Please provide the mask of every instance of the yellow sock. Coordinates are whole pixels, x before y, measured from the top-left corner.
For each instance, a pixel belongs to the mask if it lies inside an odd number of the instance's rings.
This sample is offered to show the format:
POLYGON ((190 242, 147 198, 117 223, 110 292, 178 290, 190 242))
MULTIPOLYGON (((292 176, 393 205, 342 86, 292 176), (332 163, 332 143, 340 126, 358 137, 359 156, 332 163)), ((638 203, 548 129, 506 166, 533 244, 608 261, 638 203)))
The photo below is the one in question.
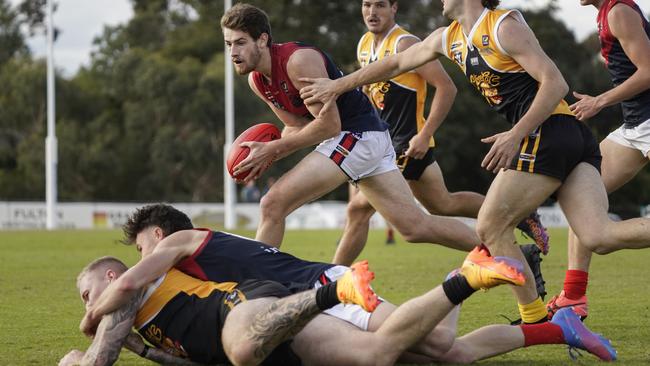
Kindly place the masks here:
POLYGON ((518 305, 522 320, 522 323, 535 323, 547 317, 547 310, 543 302, 539 296, 537 299, 530 303, 525 305, 519 304, 518 305))

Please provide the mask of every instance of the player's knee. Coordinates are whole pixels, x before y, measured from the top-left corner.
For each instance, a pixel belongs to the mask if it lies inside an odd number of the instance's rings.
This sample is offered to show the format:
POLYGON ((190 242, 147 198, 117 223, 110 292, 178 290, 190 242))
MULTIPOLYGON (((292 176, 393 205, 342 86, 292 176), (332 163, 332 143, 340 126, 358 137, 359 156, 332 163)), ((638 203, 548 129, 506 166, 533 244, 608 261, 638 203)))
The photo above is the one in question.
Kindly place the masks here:
POLYGON ((423 230, 421 229, 422 225, 417 224, 401 226, 403 227, 395 225, 395 227, 401 235, 406 242, 413 243, 418 243, 425 242, 427 238, 423 230))
POLYGON ((613 251, 608 241, 605 236, 597 233, 587 233, 589 234, 579 235, 580 242, 584 247, 597 254, 602 255, 610 253, 613 251))
POLYGON ((476 223, 475 229, 480 241, 483 243, 492 243, 496 241, 494 240, 497 236, 495 229, 492 225, 490 220, 486 218, 481 218, 480 216, 476 223))
POLYGON ((261 198, 260 203, 260 214, 263 219, 283 219, 285 215, 284 211, 284 203, 278 196, 278 195, 270 191, 261 198))
POLYGON ((374 212, 374 210, 370 204, 366 202, 355 201, 349 202, 347 209, 347 216, 349 220, 354 221, 368 221, 374 212))
POLYGON ((484 213, 481 211, 478 216, 475 228, 477 234, 481 242, 487 245, 491 243, 497 242, 500 237, 502 237, 505 232, 513 229, 508 221, 501 216, 496 214, 484 213))
POLYGON ((425 355, 434 359, 439 359, 450 351, 454 344, 456 337, 456 332, 452 329, 447 327, 437 326, 435 331, 426 336, 423 346, 425 355))
POLYGON ((449 216, 450 213, 449 206, 450 208, 449 201, 441 197, 438 201, 438 199, 426 202, 422 202, 423 205, 428 212, 433 215, 449 216))
POLYGON ((255 355, 255 347, 250 342, 242 341, 231 347, 225 349, 228 358, 233 365, 238 366, 244 366, 255 365, 259 364, 263 360, 259 360, 255 355))

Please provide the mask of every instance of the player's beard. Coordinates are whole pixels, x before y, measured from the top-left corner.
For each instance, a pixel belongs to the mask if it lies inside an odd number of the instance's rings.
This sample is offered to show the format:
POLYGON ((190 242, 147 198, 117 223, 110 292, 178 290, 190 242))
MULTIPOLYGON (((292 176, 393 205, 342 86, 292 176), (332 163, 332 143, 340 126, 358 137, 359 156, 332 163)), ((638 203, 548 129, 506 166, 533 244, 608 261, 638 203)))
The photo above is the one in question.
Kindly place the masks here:
POLYGON ((241 63, 239 68, 235 68, 236 72, 240 75, 245 75, 255 70, 261 58, 261 51, 256 47, 251 53, 249 57, 241 63))

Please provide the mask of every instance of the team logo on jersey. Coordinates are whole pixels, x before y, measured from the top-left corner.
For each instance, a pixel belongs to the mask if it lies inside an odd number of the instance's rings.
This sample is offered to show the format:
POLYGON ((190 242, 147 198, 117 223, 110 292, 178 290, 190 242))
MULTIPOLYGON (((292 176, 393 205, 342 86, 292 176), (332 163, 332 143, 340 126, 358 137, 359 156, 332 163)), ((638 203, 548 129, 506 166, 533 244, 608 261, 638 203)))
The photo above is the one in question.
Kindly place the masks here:
POLYGON ((470 61, 472 66, 478 66, 479 64, 479 62, 478 57, 471 57, 470 61))
POLYGON ((498 86, 500 85, 501 77, 489 71, 485 71, 479 74, 474 74, 470 75, 470 82, 480 91, 487 101, 489 105, 493 106, 501 104, 503 100, 503 96, 499 95, 498 86))
POLYGON ((386 57, 390 55, 390 50, 385 50, 384 55, 384 57, 386 57))
POLYGON ((289 91, 288 86, 286 82, 287 81, 281 81, 280 85, 282 89, 285 93, 288 93, 289 91))
POLYGON ((483 35, 482 38, 482 45, 484 46, 488 46, 489 44, 489 35, 483 35))
POLYGON ((461 41, 456 42, 452 43, 450 48, 452 51, 463 46, 463 42, 461 41))

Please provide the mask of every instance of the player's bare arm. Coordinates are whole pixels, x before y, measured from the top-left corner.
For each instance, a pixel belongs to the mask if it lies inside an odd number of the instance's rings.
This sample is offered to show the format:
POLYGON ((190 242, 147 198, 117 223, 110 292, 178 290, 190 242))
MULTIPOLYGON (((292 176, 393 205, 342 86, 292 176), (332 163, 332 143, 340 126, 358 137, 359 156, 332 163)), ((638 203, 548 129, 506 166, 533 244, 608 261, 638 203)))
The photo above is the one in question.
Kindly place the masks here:
MULTIPOLYGON (((258 178, 273 161, 285 157, 288 153, 282 154, 282 149, 279 149, 277 141, 273 142, 256 142, 252 141, 243 143, 239 146, 245 146, 251 149, 248 157, 235 167, 234 172, 235 175, 248 170, 248 167, 255 165, 247 176, 242 182, 247 182, 258 178)), ((249 86, 258 97, 265 102, 283 123, 282 138, 295 134, 304 128, 311 120, 302 116, 295 115, 278 108, 260 93, 253 80, 252 74, 249 74, 248 79, 249 86)))
POLYGON ((502 169, 507 169, 518 150, 520 144, 524 137, 533 131, 543 122, 547 119, 568 92, 568 85, 552 60, 545 54, 531 29, 527 25, 520 22, 510 15, 503 21, 498 30, 498 36, 504 50, 520 65, 524 68, 529 75, 539 82, 539 89, 529 109, 515 125, 508 131, 482 139, 483 143, 491 143, 492 147, 482 162, 482 167, 495 173, 502 169))
MULTIPOLYGON (((319 114, 323 104, 316 103, 311 105, 306 105, 312 115, 317 117, 310 121, 303 117, 295 116, 272 106, 273 111, 290 129, 282 134, 284 138, 266 143, 252 142, 242 143, 242 146, 248 146, 251 150, 248 157, 235 168, 235 174, 252 169, 244 181, 255 179, 263 172, 273 160, 286 156, 300 149, 314 145, 334 136, 340 132, 341 124, 338 113, 319 114)), ((327 77, 324 59, 318 51, 309 49, 303 49, 295 52, 289 59, 287 66, 287 73, 293 84, 298 88, 304 85, 299 79, 303 77, 327 77)), ((255 86, 250 86, 261 97, 255 86)), ((336 109, 335 105, 331 107, 336 109)))
POLYGON ((159 349, 155 348, 151 348, 145 344, 140 335, 136 333, 132 332, 125 339, 123 347, 128 349, 138 355, 149 360, 163 365, 186 366, 196 366, 202 365, 189 360, 174 356, 159 349))
POLYGON ((93 331, 103 316, 117 310, 128 303, 133 294, 148 284, 156 280, 183 259, 193 254, 205 239, 209 232, 196 230, 182 230, 168 236, 158 243, 152 252, 110 284, 93 305, 88 308, 80 326, 81 331, 88 335, 92 335, 93 331))
POLYGON ((131 296, 126 304, 117 310, 103 317, 97 329, 97 332, 90 346, 79 363, 82 365, 112 365, 117 359, 127 336, 131 331, 143 291, 138 291, 131 296))
POLYGON ((443 55, 442 40, 443 27, 435 31, 421 42, 417 43, 406 50, 385 58, 378 62, 374 62, 344 77, 334 80, 326 78, 304 78, 300 81, 311 84, 300 89, 301 95, 306 104, 334 100, 343 93, 360 86, 388 79, 419 67, 443 55))
POLYGON ((573 92, 574 96, 580 100, 569 107, 579 120, 586 120, 597 114, 604 108, 624 101, 650 88, 650 42, 643 28, 640 16, 636 11, 629 6, 622 4, 616 4, 607 15, 611 33, 619 40, 625 53, 637 68, 636 72, 624 82, 611 90, 597 96, 592 96, 573 92))
MULTIPOLYGON (((436 60, 426 63, 415 70, 428 84, 435 88, 435 93, 431 103, 430 110, 425 123, 420 132, 411 138, 406 155, 416 159, 422 159, 428 151, 430 139, 435 133, 442 123, 450 111, 457 93, 457 88, 438 60, 436 60)), ((401 40, 397 46, 398 52, 402 52, 421 41, 414 37, 408 37, 401 40)))

